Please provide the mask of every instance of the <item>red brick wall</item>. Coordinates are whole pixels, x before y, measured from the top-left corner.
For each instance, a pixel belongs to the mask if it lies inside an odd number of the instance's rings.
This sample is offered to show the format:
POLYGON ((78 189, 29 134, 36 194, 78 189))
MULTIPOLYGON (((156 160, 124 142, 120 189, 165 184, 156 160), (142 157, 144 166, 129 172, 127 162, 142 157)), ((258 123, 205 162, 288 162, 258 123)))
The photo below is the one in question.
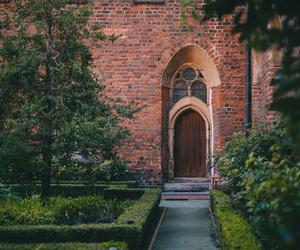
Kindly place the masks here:
POLYGON ((277 51, 268 51, 263 53, 261 52, 254 52, 252 60, 253 82, 253 86, 252 93, 253 91, 252 106, 252 112, 253 128, 259 128, 260 126, 264 126, 276 119, 276 114, 269 109, 272 99, 274 88, 271 84, 273 78, 276 72, 279 68, 281 56, 277 51))
MULTIPOLYGON (((103 44, 102 49, 95 50, 95 60, 97 71, 102 77, 103 81, 107 87, 106 91, 109 96, 123 98, 128 101, 132 100, 146 105, 145 109, 136 116, 136 120, 131 123, 132 138, 124 146, 122 152, 132 170, 146 173, 147 178, 157 178, 162 171, 162 167, 167 168, 167 134, 165 129, 162 133, 162 122, 168 114, 164 110, 165 103, 161 97, 168 95, 162 92, 162 76, 168 62, 178 50, 190 44, 195 44, 208 51, 219 72, 221 80, 221 86, 215 87, 212 92, 212 103, 213 113, 215 150, 221 149, 227 136, 234 132, 244 129, 245 93, 245 51, 244 46, 238 43, 238 37, 230 34, 232 19, 228 17, 221 21, 212 20, 196 26, 194 33, 180 27, 180 16, 182 8, 182 0, 167 0, 165 4, 160 5, 150 4, 136 4, 128 0, 112 1, 104 0, 95 2, 93 21, 99 21, 105 32, 123 34, 114 44, 108 43, 103 44)), ((199 1, 199 6, 203 4, 203 1, 199 1)))
MULTIPOLYGON (((100 75, 105 86, 107 96, 123 99, 125 101, 134 101, 146 106, 140 113, 136 115, 136 119, 128 124, 132 133, 131 139, 126 142, 121 151, 131 170, 138 173, 143 183, 161 182, 162 172, 168 165, 167 129, 164 125, 168 115, 168 109, 164 107, 167 103, 168 90, 162 88, 162 79, 163 73, 168 63, 177 51, 188 45, 194 44, 207 51, 217 68, 220 78, 221 85, 212 89, 213 137, 215 151, 222 149, 225 141, 233 132, 245 129, 245 67, 246 63, 244 46, 238 42, 238 36, 231 35, 232 18, 229 16, 220 21, 214 19, 196 24, 194 32, 183 29, 180 25, 180 16, 182 9, 182 0, 168 0, 163 4, 134 4, 132 0, 103 0, 99 1, 92 1, 91 6, 95 9, 90 21, 100 23, 105 33, 115 33, 121 35, 119 39, 113 43, 104 41, 101 48, 93 48, 96 73, 100 75)), ((261 96, 268 95, 267 82, 269 82, 269 66, 262 73, 265 80, 255 82, 254 87, 254 110, 253 119, 257 120, 262 118, 260 109, 267 103, 261 96)), ((203 5, 204 0, 198 0, 198 8, 203 5)), ((0 3, 0 11, 5 6, 0 3)))

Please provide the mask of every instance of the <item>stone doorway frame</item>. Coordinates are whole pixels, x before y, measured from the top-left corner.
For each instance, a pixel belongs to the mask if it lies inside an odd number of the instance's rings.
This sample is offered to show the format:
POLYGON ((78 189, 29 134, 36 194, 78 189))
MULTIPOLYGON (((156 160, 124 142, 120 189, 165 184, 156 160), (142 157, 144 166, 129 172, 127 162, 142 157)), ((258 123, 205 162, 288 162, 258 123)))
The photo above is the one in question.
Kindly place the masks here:
POLYGON ((197 98, 192 96, 188 96, 183 98, 176 103, 170 111, 169 113, 168 136, 169 158, 169 163, 168 168, 169 178, 174 179, 174 146, 175 126, 178 116, 184 112, 188 110, 192 110, 199 114, 203 118, 205 122, 206 132, 206 150, 207 154, 206 159, 206 172, 207 172, 208 165, 211 153, 211 139, 212 135, 211 120, 211 115, 207 104, 206 104, 197 98))

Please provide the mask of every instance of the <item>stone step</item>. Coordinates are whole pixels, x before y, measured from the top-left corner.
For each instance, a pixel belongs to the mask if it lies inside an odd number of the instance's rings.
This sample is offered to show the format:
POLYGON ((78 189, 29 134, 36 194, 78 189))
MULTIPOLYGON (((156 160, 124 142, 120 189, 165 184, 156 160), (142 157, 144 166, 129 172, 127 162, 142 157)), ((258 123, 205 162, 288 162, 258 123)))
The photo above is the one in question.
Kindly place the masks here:
POLYGON ((211 189, 211 184, 210 182, 202 183, 176 183, 166 182, 168 183, 164 183, 164 191, 175 191, 181 192, 188 191, 192 192, 193 190, 194 192, 201 191, 209 191, 207 190, 211 189))
POLYGON ((208 191, 204 191, 202 192, 162 192, 161 196, 161 200, 209 200, 209 193, 208 191))
POLYGON ((210 181, 210 177, 195 177, 197 178, 193 177, 194 178, 190 177, 175 177, 174 179, 167 181, 170 183, 209 183, 210 181))

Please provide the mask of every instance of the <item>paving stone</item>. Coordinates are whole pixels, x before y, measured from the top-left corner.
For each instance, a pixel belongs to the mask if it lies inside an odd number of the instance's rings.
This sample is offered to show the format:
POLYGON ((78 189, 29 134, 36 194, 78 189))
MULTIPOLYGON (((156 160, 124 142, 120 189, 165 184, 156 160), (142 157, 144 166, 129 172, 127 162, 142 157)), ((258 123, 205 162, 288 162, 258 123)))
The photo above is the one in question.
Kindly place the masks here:
POLYGON ((219 249, 215 235, 214 229, 212 226, 209 214, 209 201, 194 201, 162 201, 160 204, 161 207, 167 207, 167 210, 163 222, 161 226, 153 249, 158 250, 214 250, 219 249))

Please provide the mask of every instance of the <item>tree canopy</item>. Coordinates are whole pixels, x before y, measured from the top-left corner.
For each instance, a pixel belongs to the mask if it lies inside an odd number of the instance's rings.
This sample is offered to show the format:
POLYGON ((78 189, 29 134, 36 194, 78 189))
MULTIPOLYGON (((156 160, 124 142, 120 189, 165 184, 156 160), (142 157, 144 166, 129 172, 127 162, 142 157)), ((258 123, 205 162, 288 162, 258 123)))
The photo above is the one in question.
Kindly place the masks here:
POLYGON ((91 23, 89 19, 91 12, 89 8, 76 5, 71 7, 66 0, 30 0, 26 1, 14 1, 12 13, 8 13, 7 17, 1 21, 0 50, 0 136, 1 143, 0 156, 1 174, 2 178, 13 176, 28 178, 40 178, 42 182, 42 198, 49 196, 50 181, 54 163, 70 164, 74 153, 78 154, 91 164, 100 164, 108 159, 113 159, 116 154, 114 150, 128 135, 128 128, 119 125, 124 119, 131 118, 140 109, 131 104, 121 105, 103 95, 103 87, 100 83, 97 75, 93 73, 93 59, 88 44, 98 45, 101 40, 115 40, 116 36, 106 36, 100 31, 98 23, 91 23))
POLYGON ((271 108, 282 113, 288 122, 288 128, 300 150, 300 109, 296 107, 300 107, 300 59, 299 55, 300 37, 300 2, 292 0, 234 0, 230 1, 224 0, 208 0, 204 8, 206 14, 205 19, 209 19, 213 16, 221 17, 226 14, 234 14, 235 20, 233 32, 241 34, 241 40, 247 42, 248 46, 259 51, 265 51, 269 49, 277 49, 283 52, 282 68, 277 74, 273 83, 276 87, 271 108), (245 8, 237 8, 243 5, 245 8))

